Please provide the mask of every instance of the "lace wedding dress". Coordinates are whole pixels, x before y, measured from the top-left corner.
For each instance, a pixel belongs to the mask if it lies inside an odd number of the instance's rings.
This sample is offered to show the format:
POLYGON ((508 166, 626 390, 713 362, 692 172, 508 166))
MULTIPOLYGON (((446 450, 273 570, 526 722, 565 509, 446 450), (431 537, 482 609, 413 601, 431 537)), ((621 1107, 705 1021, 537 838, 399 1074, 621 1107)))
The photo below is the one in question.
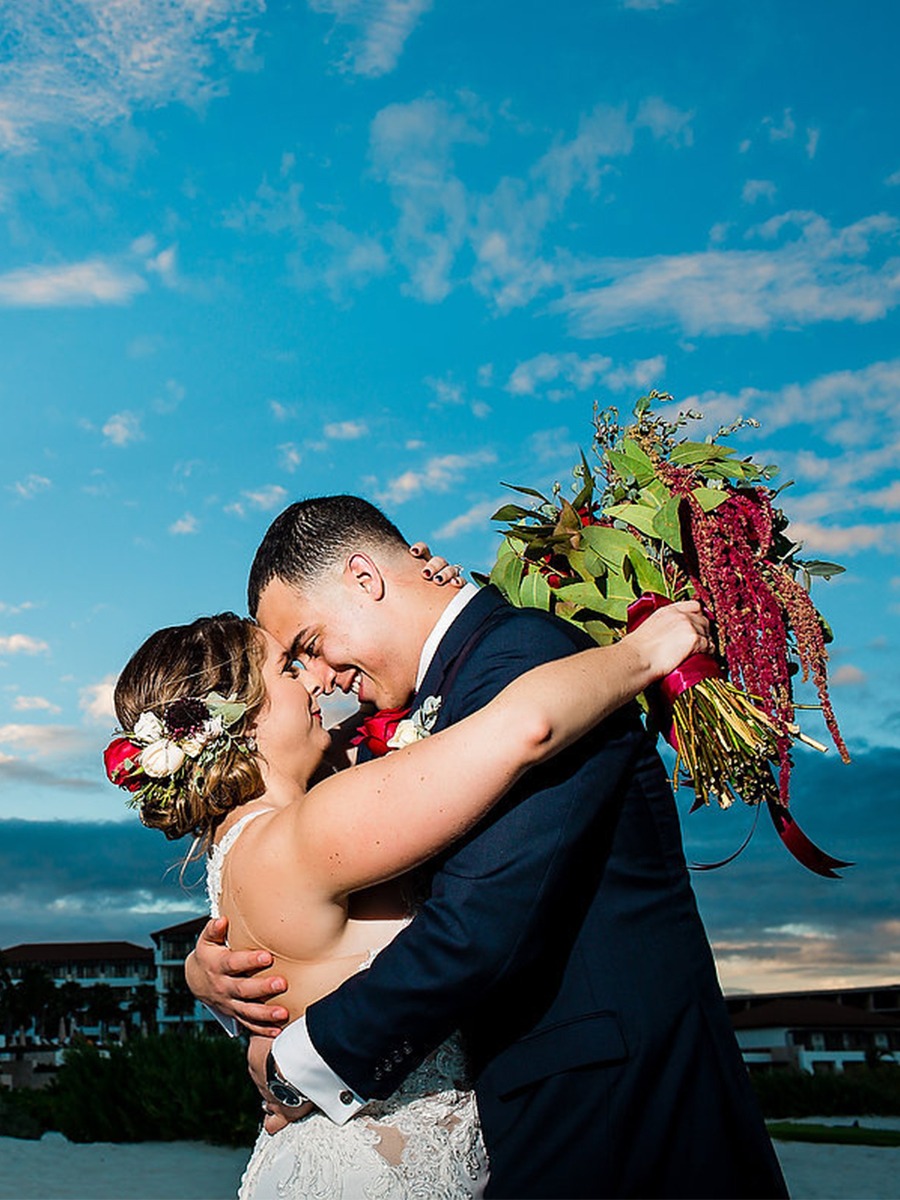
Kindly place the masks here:
MULTIPOLYGON (((489 1173, 474 1094, 466 1084, 466 1061, 457 1037, 452 1037, 420 1065, 387 1100, 370 1102, 342 1127, 317 1112, 271 1136, 261 1131, 242 1179, 238 1200, 474 1200, 483 1196, 489 1173)), ((223 861, 245 825, 261 812, 255 812, 238 821, 211 851, 206 876, 212 916, 218 916, 223 861)), ((374 957, 373 952, 359 969, 366 969, 374 957)))

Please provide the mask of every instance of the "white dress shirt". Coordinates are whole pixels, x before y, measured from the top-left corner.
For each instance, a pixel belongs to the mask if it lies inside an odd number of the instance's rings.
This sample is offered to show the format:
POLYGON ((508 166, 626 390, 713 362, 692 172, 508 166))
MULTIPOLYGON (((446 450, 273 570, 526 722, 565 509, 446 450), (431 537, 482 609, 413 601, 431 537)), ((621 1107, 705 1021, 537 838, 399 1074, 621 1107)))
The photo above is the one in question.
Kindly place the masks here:
MULTIPOLYGON (((330 1067, 318 1053, 307 1031, 305 1017, 301 1017, 286 1027, 273 1043, 273 1052, 281 1074, 313 1102, 334 1122, 342 1124, 355 1114, 367 1101, 354 1092, 330 1067)), ((421 653, 415 683, 416 691, 420 687, 441 641, 453 623, 479 590, 475 585, 468 583, 457 593, 446 607, 424 643, 421 653)))

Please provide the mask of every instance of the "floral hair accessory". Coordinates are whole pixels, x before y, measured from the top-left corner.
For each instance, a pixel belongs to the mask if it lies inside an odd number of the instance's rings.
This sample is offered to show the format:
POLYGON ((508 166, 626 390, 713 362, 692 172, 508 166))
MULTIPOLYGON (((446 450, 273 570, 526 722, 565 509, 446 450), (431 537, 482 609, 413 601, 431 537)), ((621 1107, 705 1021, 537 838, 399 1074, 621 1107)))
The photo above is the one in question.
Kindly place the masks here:
POLYGON ((152 799, 164 807, 173 797, 181 781, 187 764, 194 763, 201 767, 211 764, 231 747, 248 756, 256 748, 253 738, 237 736, 230 731, 245 715, 248 706, 233 696, 226 698, 214 691, 204 698, 190 697, 180 698, 166 703, 159 714, 151 710, 141 713, 132 731, 123 731, 113 738, 103 753, 106 774, 112 783, 132 793, 135 805, 145 798, 152 799))

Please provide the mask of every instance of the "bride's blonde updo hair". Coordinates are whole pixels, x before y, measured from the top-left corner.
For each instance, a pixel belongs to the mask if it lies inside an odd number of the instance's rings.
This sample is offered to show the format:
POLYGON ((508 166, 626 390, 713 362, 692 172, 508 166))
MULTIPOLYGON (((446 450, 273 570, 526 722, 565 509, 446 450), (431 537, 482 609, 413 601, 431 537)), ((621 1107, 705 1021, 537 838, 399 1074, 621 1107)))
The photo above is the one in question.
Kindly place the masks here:
POLYGON ((167 704, 180 699, 205 699, 212 691, 246 705, 246 712, 228 731, 231 737, 212 760, 202 765, 189 759, 178 776, 177 787, 162 802, 152 791, 137 795, 140 818, 147 827, 158 828, 172 841, 190 833, 208 845, 218 824, 229 811, 263 794, 264 784, 257 754, 246 749, 255 719, 267 696, 262 671, 265 654, 263 639, 256 625, 227 611, 186 625, 163 628, 149 637, 127 663, 118 680, 114 695, 116 714, 123 729, 132 729, 145 711, 161 716, 167 704))

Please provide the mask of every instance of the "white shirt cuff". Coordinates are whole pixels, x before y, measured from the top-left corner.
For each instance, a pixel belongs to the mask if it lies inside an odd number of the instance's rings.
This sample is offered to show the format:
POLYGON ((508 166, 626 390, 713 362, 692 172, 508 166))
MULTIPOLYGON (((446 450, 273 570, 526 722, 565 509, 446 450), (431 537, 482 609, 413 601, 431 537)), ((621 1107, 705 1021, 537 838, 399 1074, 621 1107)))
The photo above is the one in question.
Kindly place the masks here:
POLYGON ((204 1004, 203 1006, 217 1021, 229 1037, 234 1038, 239 1036, 243 1032, 243 1028, 236 1018, 225 1015, 211 1005, 204 1004))
POLYGON ((308 1098, 336 1124, 343 1124, 364 1106, 366 1101, 348 1087, 321 1057, 314 1046, 307 1030, 304 1016, 286 1027, 274 1040, 272 1051, 280 1073, 308 1098))

